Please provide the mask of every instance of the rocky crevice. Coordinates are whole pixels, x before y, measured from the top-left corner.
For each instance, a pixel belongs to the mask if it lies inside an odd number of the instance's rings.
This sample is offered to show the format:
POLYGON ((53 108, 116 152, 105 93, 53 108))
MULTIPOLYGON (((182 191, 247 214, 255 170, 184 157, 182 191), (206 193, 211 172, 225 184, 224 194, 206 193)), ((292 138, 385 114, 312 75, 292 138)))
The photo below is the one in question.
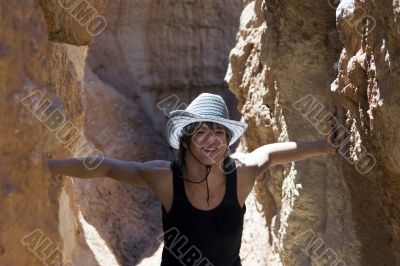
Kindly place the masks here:
POLYGON ((249 196, 241 254, 244 265, 394 265, 399 261, 399 205, 400 141, 398 133, 400 68, 400 1, 328 1, 324 2, 287 0, 222 1, 84 1, 28 0, 1 4, 0 57, 1 88, 0 159, 0 192, 2 215, 0 219, 0 265, 41 265, 45 262, 69 261, 74 265, 159 265, 161 245, 157 238, 161 231, 160 204, 150 192, 108 179, 85 180, 67 177, 51 177, 44 163, 47 155, 56 158, 77 157, 95 152, 119 159, 142 161, 171 158, 172 151, 165 142, 162 125, 168 108, 182 108, 199 93, 205 91, 218 93, 224 96, 233 119, 247 121, 249 127, 237 148, 238 152, 249 152, 263 144, 284 141, 309 141, 321 138, 317 112, 306 112, 310 106, 337 106, 337 120, 346 132, 339 138, 341 145, 338 156, 326 155, 270 168, 266 174, 258 178, 254 192, 249 196), (36 244, 47 238, 52 242, 45 253, 36 244), (104 31, 97 35, 100 26, 103 18, 107 21, 104 31), (35 110, 38 99, 50 102, 35 110), (165 99, 172 99, 171 105, 156 106, 165 99), (80 150, 82 141, 89 146, 85 153, 80 150), (99 24, 90 24, 90 16, 97 17, 99 24), (72 128, 60 130, 68 121, 72 128), (64 114, 55 117, 56 110, 64 114))
POLYGON ((278 253, 283 265, 310 265, 317 262, 332 265, 395 265, 398 260, 398 236, 397 232, 398 214, 396 204, 398 168, 397 161, 399 139, 396 133, 399 108, 397 88, 399 84, 397 66, 397 52, 399 44, 398 17, 398 2, 349 1, 313 3, 289 1, 253 1, 245 8, 241 18, 241 26, 236 47, 231 52, 230 65, 226 79, 239 100, 241 111, 251 126, 243 142, 242 150, 251 150, 263 143, 292 140, 310 140, 323 137, 317 131, 318 126, 311 123, 316 112, 307 114, 295 106, 302 99, 312 99, 312 102, 328 106, 334 105, 338 107, 337 120, 345 133, 338 138, 341 144, 337 158, 325 156, 273 168, 264 176, 259 179, 256 189, 260 201, 263 205, 273 253, 278 253))

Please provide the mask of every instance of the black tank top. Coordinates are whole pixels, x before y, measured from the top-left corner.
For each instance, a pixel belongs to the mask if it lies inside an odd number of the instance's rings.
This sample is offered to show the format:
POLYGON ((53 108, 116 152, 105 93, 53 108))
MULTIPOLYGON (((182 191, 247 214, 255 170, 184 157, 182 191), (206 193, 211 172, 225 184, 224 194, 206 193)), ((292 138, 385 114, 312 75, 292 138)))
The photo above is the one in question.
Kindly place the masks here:
POLYGON ((230 157, 226 157, 224 161, 224 166, 226 181, 225 195, 222 201, 218 206, 211 210, 201 210, 193 206, 189 201, 186 195, 181 171, 177 165, 172 161, 170 166, 173 173, 173 204, 168 214, 162 205, 162 213, 164 248, 162 254, 162 259, 161 266, 180 266, 184 265, 209 266, 241 266, 241 261, 239 256, 243 226, 243 219, 246 209, 245 205, 241 208, 237 198, 236 164, 230 157))

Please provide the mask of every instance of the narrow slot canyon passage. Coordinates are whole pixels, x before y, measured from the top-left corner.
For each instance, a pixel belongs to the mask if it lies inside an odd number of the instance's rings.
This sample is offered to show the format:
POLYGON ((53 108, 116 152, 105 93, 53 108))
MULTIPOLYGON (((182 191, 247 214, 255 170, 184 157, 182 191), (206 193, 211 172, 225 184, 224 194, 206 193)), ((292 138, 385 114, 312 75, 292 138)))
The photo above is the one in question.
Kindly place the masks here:
MULTIPOLYGON (((168 189, 160 184, 156 193, 152 189, 133 185, 129 178, 140 172, 116 172, 104 167, 104 158, 142 163, 152 161, 157 171, 174 158, 177 151, 171 144, 167 124, 171 110, 185 110, 202 92, 222 96, 230 121, 224 129, 238 128, 246 122, 247 127, 229 148, 231 157, 248 165, 261 165, 265 154, 253 152, 260 147, 270 147, 269 162, 275 162, 258 175, 246 199, 239 257, 243 266, 274 265, 304 266, 319 265, 400 265, 400 204, 400 45, 400 0, 371 1, 219 0, 115 0, 27 0, 0 3, 0 58, 0 209, 0 265, 11 266, 61 265, 96 266, 160 266, 164 246, 163 213, 160 194, 168 189), (66 174, 53 174, 48 161, 80 157, 79 163, 88 173, 101 172, 102 176, 85 178, 66 174), (320 149, 311 151, 311 145, 324 145, 330 132, 324 128, 326 117, 331 117, 336 131, 332 134, 337 150, 330 153, 320 149), (271 144, 296 143, 297 152, 273 156, 271 144), (125 175, 118 180, 107 175, 125 175)), ((213 179, 223 175, 210 171, 206 194, 214 205, 220 190, 208 188, 217 186, 213 179)), ((180 254, 181 265, 201 264, 201 258, 180 254)), ((195 112, 210 112, 203 121, 217 121, 209 104, 195 112)), ((225 178, 224 193, 219 198, 223 204, 230 194, 228 182, 225 178)), ((190 194, 189 201, 206 192, 206 183, 201 183, 199 193, 190 194)), ((191 185, 186 185, 186 193, 193 191, 191 185)), ((237 170, 237 182, 244 173, 237 170)), ((196 165, 194 159, 187 164, 196 165)), ((182 215, 182 221, 190 220, 182 215)))

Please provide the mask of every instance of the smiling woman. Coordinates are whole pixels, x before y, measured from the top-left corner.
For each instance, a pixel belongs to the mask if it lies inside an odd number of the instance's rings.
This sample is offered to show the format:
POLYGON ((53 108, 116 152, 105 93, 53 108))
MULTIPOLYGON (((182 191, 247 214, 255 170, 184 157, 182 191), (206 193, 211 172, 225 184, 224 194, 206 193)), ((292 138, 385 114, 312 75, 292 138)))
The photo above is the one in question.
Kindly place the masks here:
POLYGON ((193 140, 193 145, 197 148, 204 150, 207 157, 213 160, 217 157, 222 150, 227 149, 226 153, 230 153, 229 146, 228 148, 226 144, 230 142, 231 136, 228 129, 222 125, 218 124, 218 123, 206 121, 207 122, 198 122, 192 123, 184 127, 182 131, 182 135, 179 142, 179 148, 176 155, 177 164, 182 168, 185 164, 185 155, 188 144, 193 140), (219 153, 216 153, 217 149, 219 153))
POLYGON ((186 109, 172 111, 165 126, 167 139, 170 145, 177 150, 176 156, 170 161, 158 160, 143 162, 122 161, 111 158, 104 158, 104 162, 96 169, 88 170, 76 158, 63 160, 49 160, 49 167, 53 174, 64 174, 77 177, 88 178, 106 176, 138 186, 151 189, 161 202, 164 239, 164 246, 161 266, 192 265, 239 266, 241 262, 239 254, 240 250, 244 216, 246 209, 245 202, 255 183, 256 177, 266 171, 269 166, 303 159, 313 156, 332 152, 328 139, 308 143, 298 142, 276 143, 264 145, 247 154, 243 154, 239 160, 231 157, 229 147, 237 141, 247 128, 247 123, 231 120, 222 96, 208 93, 202 93, 190 103, 186 109))
POLYGON ((236 170, 229 171, 228 167, 231 160, 229 156, 229 146, 233 144, 247 128, 247 124, 231 120, 224 101, 221 96, 207 93, 202 93, 184 110, 171 111, 169 120, 166 125, 167 137, 171 145, 178 150, 177 155, 172 161, 171 167, 172 171, 173 195, 172 205, 169 210, 163 208, 163 225, 165 244, 162 256, 162 265, 242 265, 239 255, 243 225, 243 219, 246 207, 241 205, 238 200, 236 170), (187 248, 180 246, 182 238, 170 232, 177 232, 184 237, 187 248), (179 246, 184 252, 178 256, 172 247, 179 246), (215 167, 218 163, 222 163, 222 167, 215 167))
POLYGON ((232 160, 229 153, 229 148, 243 133, 247 127, 246 123, 230 120, 224 100, 220 96, 202 92, 185 110, 178 110, 171 112, 166 127, 166 134, 169 142, 178 152, 171 164, 172 175, 173 198, 169 209, 163 208, 163 229, 165 233, 165 245, 162 256, 162 265, 190 265, 225 265, 236 266, 241 265, 239 253, 240 249, 244 214, 246 210, 245 200, 250 193, 254 185, 256 177, 266 170, 269 165, 304 159, 314 155, 328 153, 330 149, 325 140, 308 143, 297 143, 293 142, 269 144, 260 147, 243 157, 242 164, 233 163, 233 170, 227 167, 232 160), (187 251, 178 256, 171 246, 187 251), (181 242, 190 243, 186 249, 179 246, 181 242), (186 237, 180 237, 170 232, 178 232, 186 237), (214 167, 218 162, 222 162, 222 168, 214 167), (192 249, 193 244, 197 249, 192 249))

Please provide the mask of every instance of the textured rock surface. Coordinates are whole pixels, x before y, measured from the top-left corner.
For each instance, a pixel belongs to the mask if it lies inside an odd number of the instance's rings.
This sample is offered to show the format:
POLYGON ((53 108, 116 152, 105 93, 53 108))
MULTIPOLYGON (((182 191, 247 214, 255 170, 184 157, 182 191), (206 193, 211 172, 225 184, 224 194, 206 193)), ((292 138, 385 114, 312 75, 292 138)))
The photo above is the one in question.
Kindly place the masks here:
POLYGON ((342 1, 337 9, 338 28, 343 45, 338 64, 338 76, 331 88, 337 101, 343 108, 343 121, 350 133, 351 140, 344 151, 348 158, 358 166, 358 162, 362 160, 365 150, 374 156, 376 163, 370 172, 365 175, 359 175, 355 168, 347 163, 343 165, 343 173, 350 177, 347 181, 352 197, 353 218, 357 226, 358 238, 361 243, 361 252, 360 265, 394 265, 399 263, 400 249, 398 232, 400 219, 398 200, 400 191, 398 181, 400 174, 400 138, 398 133, 400 128, 400 93, 399 89, 400 79, 400 28, 399 13, 400 3, 396 1, 384 1, 377 3, 366 1, 362 3, 350 1, 342 1))
MULTIPOLYGON (((161 243, 155 238, 161 234, 161 215, 159 203, 149 191, 123 183, 116 182, 110 179, 101 179, 88 181, 76 178, 74 180, 77 202, 83 215, 80 220, 81 224, 93 226, 101 238, 100 239, 89 230, 84 230, 88 235, 88 243, 98 262, 104 261, 99 265, 117 265, 109 262, 104 263, 111 255, 115 256, 115 261, 122 265, 136 265, 140 258, 150 256, 161 243), (100 245, 103 240, 107 244, 110 251, 104 251, 104 246, 100 245)), ((96 147, 103 151, 106 156, 127 160, 144 161, 165 156, 168 152, 167 148, 163 143, 163 138, 153 131, 145 116, 138 116, 143 110, 138 102, 128 100, 121 95, 112 87, 102 82, 91 71, 87 64, 85 73, 86 83, 87 113, 85 127, 86 136, 93 141, 96 147), (149 145, 159 146, 159 149, 149 149, 149 145)))
POLYGON ((262 204, 270 237, 271 260, 280 258, 270 265, 280 265, 279 259, 284 265, 345 265, 397 265, 399 258, 399 244, 398 231, 399 215, 397 202, 398 192, 397 180, 400 174, 398 166, 399 142, 398 134, 399 92, 398 52, 399 48, 399 1, 385 1, 378 3, 371 1, 341 1, 339 6, 332 1, 327 2, 269 1, 250 2, 243 11, 238 41, 230 56, 230 64, 226 78, 231 89, 239 100, 239 105, 250 126, 240 148, 244 150, 251 150, 264 143, 292 140, 310 140, 322 137, 310 121, 310 117, 296 107, 296 102, 306 96, 325 106, 338 105, 338 121, 346 133, 340 139, 340 157, 324 156, 273 168, 263 177, 259 179, 256 189, 257 197, 262 204))
POLYGON ((94 72, 104 81, 114 86, 121 94, 131 98, 138 98, 154 128, 162 134, 161 126, 163 121, 156 103, 176 93, 179 98, 176 105, 187 104, 200 92, 206 90, 217 92, 221 92, 230 103, 232 117, 238 117, 234 99, 224 84, 223 80, 228 64, 228 55, 234 44, 239 21, 238 18, 243 7, 242 1, 238 0, 207 1, 169 1, 135 1, 119 0, 110 2, 106 16, 109 25, 104 33, 99 36, 91 47, 88 57, 89 62, 94 72))
MULTIPOLYGON (((55 250, 60 240, 60 236, 58 232, 57 199, 59 192, 59 186, 50 179, 50 174, 45 168, 43 159, 44 141, 42 136, 45 131, 44 125, 36 121, 35 116, 22 104, 21 100, 35 91, 45 94, 49 76, 49 59, 45 56, 48 48, 46 24, 42 14, 35 1, 24 1, 23 3, 11 2, 1 5, 0 56, 0 108, 1 112, 0 135, 0 206, 1 210, 0 221, 0 265, 43 265, 39 257, 28 249, 34 250, 37 239, 47 237, 51 242, 47 251, 41 248, 47 254, 55 250)), ((34 105, 28 100, 25 105, 31 107, 34 105)))
POLYGON ((39 0, 40 4, 44 13, 48 26, 48 34, 51 41, 76 45, 87 45, 107 27, 107 21, 102 14, 106 8, 107 2, 106 0, 58 0, 39 0))
POLYGON ((161 232, 160 205, 149 191, 105 178, 90 180, 66 177, 51 177, 44 163, 46 154, 59 158, 82 156, 76 136, 81 133, 91 149, 119 159, 142 161, 154 159, 169 159, 172 154, 163 137, 162 126, 165 111, 184 106, 199 93, 205 91, 221 93, 226 99, 233 119, 241 119, 237 107, 250 126, 238 148, 242 152, 250 151, 263 144, 280 141, 306 141, 323 138, 310 114, 305 114, 307 99, 326 106, 338 106, 338 121, 348 133, 342 135, 339 156, 323 156, 271 168, 265 175, 259 178, 253 194, 249 197, 241 255, 245 265, 398 265, 400 256, 399 234, 400 146, 399 132, 400 92, 400 1, 328 1, 324 2, 287 0, 155 1, 27 1, 1 4, 0 57, 1 87, 0 162, 0 265, 44 265, 68 260, 74 265, 159 265, 161 246, 156 238, 161 232), (51 106, 37 117, 24 106, 22 99, 34 91, 51 101, 51 106), (107 28, 96 37, 87 27, 94 16, 104 16, 107 28), (44 119, 57 110, 62 111, 64 120, 44 119), (57 131, 68 120, 75 128, 70 131, 57 131), (156 103, 171 98, 172 105, 161 105, 167 110, 160 110, 156 103), (233 96, 223 83, 224 75, 233 96), (240 28, 235 43, 240 14, 240 28))
MULTIPOLYGON (((224 84, 223 78, 226 70, 229 50, 233 47, 242 5, 242 1, 112 1, 25 1, 25 3, 1 6, 2 21, 11 27, 2 29, 0 67, 6 78, 2 82, 2 136, 1 197, 5 199, 1 204, 4 215, 1 219, 0 265, 42 265, 47 256, 37 257, 41 249, 30 251, 18 240, 36 229, 42 230, 45 236, 32 244, 49 237, 55 250, 73 265, 137 265, 159 265, 161 243, 155 238, 161 233, 160 204, 149 191, 106 179, 85 180, 67 177, 51 177, 44 164, 46 152, 54 158, 81 157, 80 142, 89 143, 90 148, 111 157, 128 160, 143 161, 154 159, 169 159, 172 154, 162 135, 163 110, 157 109, 157 102, 172 96, 181 109, 201 91, 222 93, 226 98, 232 117, 239 119, 235 99, 224 84), (60 118, 51 125, 56 129, 62 129, 65 121, 73 125, 71 130, 50 130, 19 103, 21 99, 36 89, 43 92, 51 105, 47 112, 59 111, 60 118), (91 47, 87 46, 95 37, 87 26, 91 17, 104 15, 107 23, 106 31, 99 35, 91 47), (27 171, 31 178, 25 179, 27 171)), ((60 263, 62 259, 52 256, 54 265, 60 263)), ((168 111, 174 106, 164 106, 168 111)))

